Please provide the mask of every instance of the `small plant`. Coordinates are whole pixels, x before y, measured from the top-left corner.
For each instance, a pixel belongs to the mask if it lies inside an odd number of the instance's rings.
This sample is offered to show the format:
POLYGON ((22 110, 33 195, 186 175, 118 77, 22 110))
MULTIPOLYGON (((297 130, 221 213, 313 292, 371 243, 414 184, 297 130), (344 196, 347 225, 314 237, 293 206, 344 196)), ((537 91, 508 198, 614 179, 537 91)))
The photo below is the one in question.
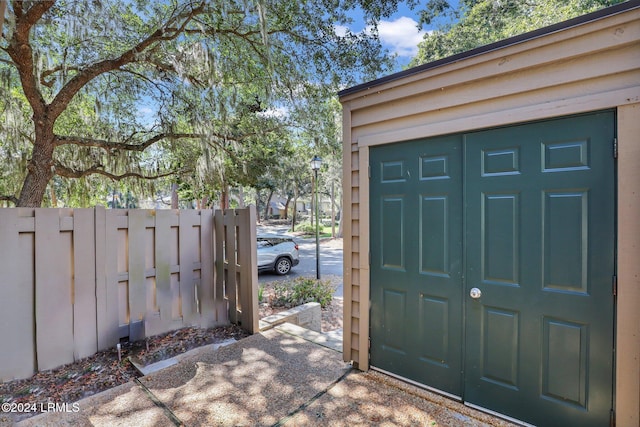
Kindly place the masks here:
MULTIPOLYGON (((316 230, 315 228, 315 224, 311 224, 307 222, 300 224, 297 229, 303 233, 306 234, 315 234, 316 230)), ((324 228, 321 224, 318 228, 319 234, 325 233, 324 232, 324 228)))
POLYGON ((258 289, 258 302, 261 303, 263 302, 264 296, 264 286, 262 285, 260 285, 258 289))
POLYGON ((299 277, 289 282, 282 282, 274 286, 274 297, 273 306, 293 307, 304 304, 308 302, 319 302, 322 308, 326 308, 331 302, 335 288, 327 281, 319 281, 315 279, 299 277))

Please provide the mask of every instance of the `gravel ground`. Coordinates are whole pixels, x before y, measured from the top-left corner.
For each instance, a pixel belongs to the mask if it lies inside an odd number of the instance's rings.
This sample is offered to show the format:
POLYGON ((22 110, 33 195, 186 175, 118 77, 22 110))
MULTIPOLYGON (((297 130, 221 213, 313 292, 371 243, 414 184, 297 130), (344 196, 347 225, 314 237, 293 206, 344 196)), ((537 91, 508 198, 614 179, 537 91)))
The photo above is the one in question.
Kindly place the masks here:
MULTIPOLYGON (((222 342, 232 338, 241 339, 249 335, 237 326, 232 325, 222 327, 205 329, 201 328, 186 328, 148 338, 148 340, 121 344, 121 362, 115 348, 99 352, 94 355, 52 370, 42 371, 27 379, 10 381, 0 384, 0 403, 33 404, 38 408, 50 402, 59 402, 72 403, 84 398, 126 383, 141 376, 129 361, 127 357, 135 357, 143 366, 181 354, 191 349, 214 343, 222 342)), ((0 426, 13 424, 7 418, 7 414, 0 413, 0 426)), ((36 414, 27 412, 16 418, 16 420, 27 418, 36 414)))
MULTIPOLYGON (((247 336, 246 332, 234 326, 207 329, 195 328, 186 328, 169 333, 151 337, 147 340, 133 343, 121 343, 121 361, 118 361, 118 354, 115 348, 99 352, 92 356, 53 370, 40 372, 28 379, 11 381, 0 384, 0 403, 30 403, 63 402, 72 403, 84 398, 126 383, 140 375, 128 360, 129 356, 136 358, 141 364, 145 365, 169 358, 201 346, 224 341, 231 338, 240 339, 247 336)), ((322 311, 322 328, 324 332, 342 328, 342 298, 334 298, 331 304, 322 311)), ((271 307, 267 304, 261 304, 259 312, 261 318, 287 309, 283 307, 271 307)), ((334 285, 340 284, 341 277, 334 276, 324 278, 334 285)), ((269 294, 272 290, 273 283, 266 288, 265 296, 269 294)), ((0 425, 7 421, 0 412, 0 425)), ((25 414, 17 419, 23 419, 36 414, 25 414)))

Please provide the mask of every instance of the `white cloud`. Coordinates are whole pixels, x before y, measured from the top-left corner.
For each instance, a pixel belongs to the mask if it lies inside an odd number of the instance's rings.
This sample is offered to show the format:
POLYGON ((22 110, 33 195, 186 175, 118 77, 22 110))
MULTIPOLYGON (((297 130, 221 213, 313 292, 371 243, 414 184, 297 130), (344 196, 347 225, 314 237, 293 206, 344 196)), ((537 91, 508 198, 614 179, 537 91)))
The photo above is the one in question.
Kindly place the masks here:
POLYGON ((401 57, 413 57, 417 52, 417 45, 423 38, 426 32, 418 29, 416 21, 408 17, 402 16, 393 21, 381 21, 378 26, 379 35, 381 42, 385 45, 394 53, 401 57))
POLYGON ((270 108, 265 111, 261 112, 258 113, 259 116, 270 118, 270 117, 275 118, 280 118, 278 119, 284 118, 288 116, 289 112, 288 108, 284 107, 277 107, 273 108, 270 108))
POLYGON ((335 25, 334 28, 335 34, 339 36, 339 37, 343 37, 347 34, 348 28, 348 27, 340 25, 335 25))

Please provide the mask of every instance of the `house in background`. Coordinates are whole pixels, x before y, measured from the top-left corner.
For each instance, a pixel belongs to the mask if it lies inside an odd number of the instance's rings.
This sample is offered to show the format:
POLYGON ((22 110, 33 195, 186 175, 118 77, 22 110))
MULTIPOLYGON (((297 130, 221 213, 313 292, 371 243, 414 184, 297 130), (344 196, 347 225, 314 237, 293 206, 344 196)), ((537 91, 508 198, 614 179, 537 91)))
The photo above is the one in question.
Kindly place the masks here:
POLYGON ((344 358, 360 369, 376 369, 407 380, 482 409, 533 425, 568 426, 640 425, 640 139, 640 1, 634 0, 342 91, 344 142, 344 358))

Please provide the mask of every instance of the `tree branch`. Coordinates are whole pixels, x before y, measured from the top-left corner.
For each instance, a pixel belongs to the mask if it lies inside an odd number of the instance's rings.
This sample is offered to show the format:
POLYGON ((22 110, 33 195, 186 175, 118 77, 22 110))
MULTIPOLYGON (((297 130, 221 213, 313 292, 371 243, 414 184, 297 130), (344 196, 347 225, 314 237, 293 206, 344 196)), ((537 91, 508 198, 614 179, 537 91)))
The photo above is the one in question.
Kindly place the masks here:
POLYGON ((75 71, 79 71, 79 68, 75 67, 68 67, 64 65, 60 65, 51 69, 43 71, 40 77, 40 83, 44 86, 51 88, 55 82, 52 80, 46 80, 46 78, 55 73, 61 71, 68 70, 75 71))
POLYGON ((49 115, 55 120, 65 109, 75 94, 94 78, 101 74, 118 69, 124 65, 135 62, 139 62, 143 60, 139 55, 156 43, 175 39, 180 35, 184 33, 186 27, 195 16, 204 12, 205 8, 205 3, 200 3, 199 5, 176 15, 170 18, 166 23, 164 27, 157 30, 133 47, 121 54, 118 58, 105 60, 96 63, 80 71, 61 89, 52 102, 50 106, 49 115), (177 27, 171 26, 181 20, 184 21, 177 27))
MULTIPOLYGON (((108 152, 115 150, 120 150, 142 152, 147 148, 163 139, 201 138, 203 136, 199 134, 183 134, 161 133, 137 144, 86 138, 67 136, 56 136, 55 146, 66 145, 75 145, 85 147, 94 147, 101 148, 108 152)), ((128 140, 132 139, 133 135, 128 139, 128 140)))
POLYGON ((151 176, 144 175, 141 173, 133 172, 129 172, 119 175, 113 174, 104 170, 102 165, 95 165, 83 170, 78 170, 70 168, 57 161, 54 161, 55 174, 67 178, 82 178, 91 175, 96 175, 96 174, 104 176, 114 181, 119 181, 123 179, 133 177, 148 180, 153 180, 185 172, 189 170, 177 170, 151 176))
POLYGON ((34 24, 41 18, 43 14, 53 6, 54 2, 49 0, 35 2, 25 14, 23 7, 23 2, 19 0, 13 2, 13 8, 16 18, 16 25, 6 51, 14 62, 19 74, 24 93, 36 116, 41 116, 45 111, 46 105, 41 93, 38 89, 34 71, 33 54, 33 50, 30 44, 30 31, 34 24))
POLYGON ((10 195, 0 195, 0 201, 7 201, 11 202, 15 205, 19 204, 18 203, 18 198, 14 196, 10 195))

